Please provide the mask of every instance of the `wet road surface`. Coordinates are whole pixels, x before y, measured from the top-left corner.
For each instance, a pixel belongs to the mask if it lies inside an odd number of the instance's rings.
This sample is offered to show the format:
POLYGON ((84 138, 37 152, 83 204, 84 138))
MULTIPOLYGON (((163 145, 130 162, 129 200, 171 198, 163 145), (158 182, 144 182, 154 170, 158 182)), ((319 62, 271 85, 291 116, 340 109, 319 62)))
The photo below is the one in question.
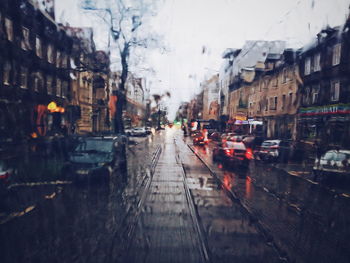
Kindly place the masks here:
POLYGON ((60 181, 25 183, 12 187, 7 202, 9 209, 0 212, 1 262, 284 262, 287 258, 291 262, 331 262, 349 262, 349 252, 346 240, 349 235, 349 202, 348 198, 296 177, 268 165, 252 162, 248 170, 227 170, 221 164, 212 162, 210 147, 188 147, 189 141, 184 140, 181 132, 175 129, 168 129, 153 136, 134 139, 136 143, 131 143, 127 149, 128 165, 127 173, 118 173, 108 184, 84 185, 79 186, 60 181))
POLYGON ((350 222, 350 200, 347 195, 339 194, 316 183, 289 174, 268 164, 257 161, 251 162, 248 170, 234 169, 227 168, 224 164, 213 162, 211 152, 212 144, 206 147, 193 147, 188 139, 187 142, 190 147, 206 164, 227 189, 238 198, 243 207, 252 215, 269 239, 288 257, 291 262, 350 262, 350 256, 348 245, 348 239, 350 232, 348 226, 350 222))

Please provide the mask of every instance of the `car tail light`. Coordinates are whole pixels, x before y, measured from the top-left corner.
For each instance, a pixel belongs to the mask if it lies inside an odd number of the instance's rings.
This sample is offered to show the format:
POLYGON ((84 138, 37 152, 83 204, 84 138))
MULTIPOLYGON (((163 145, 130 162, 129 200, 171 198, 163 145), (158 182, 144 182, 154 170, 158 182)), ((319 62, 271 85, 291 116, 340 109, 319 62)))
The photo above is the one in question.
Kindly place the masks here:
POLYGON ((225 152, 225 154, 229 156, 233 156, 234 152, 234 149, 226 149, 225 152))
POLYGON ((0 179, 4 179, 5 180, 9 178, 10 174, 8 172, 4 173, 6 174, 0 175, 0 179))
POLYGON ((253 155, 252 149, 249 148, 246 150, 245 157, 249 160, 253 159, 254 156, 253 155))

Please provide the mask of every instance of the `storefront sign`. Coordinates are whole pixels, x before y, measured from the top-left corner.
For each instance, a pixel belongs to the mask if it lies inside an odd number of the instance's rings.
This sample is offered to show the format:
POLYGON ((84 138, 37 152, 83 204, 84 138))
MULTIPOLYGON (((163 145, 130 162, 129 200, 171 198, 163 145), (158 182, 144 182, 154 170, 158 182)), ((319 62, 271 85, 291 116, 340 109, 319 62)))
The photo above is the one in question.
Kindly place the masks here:
POLYGON ((334 105, 330 105, 317 107, 301 108, 299 111, 300 115, 303 116, 325 115, 334 114, 350 114, 350 104, 336 104, 334 105))
POLYGON ((235 117, 236 121, 246 121, 247 119, 247 117, 246 116, 236 115, 235 117))

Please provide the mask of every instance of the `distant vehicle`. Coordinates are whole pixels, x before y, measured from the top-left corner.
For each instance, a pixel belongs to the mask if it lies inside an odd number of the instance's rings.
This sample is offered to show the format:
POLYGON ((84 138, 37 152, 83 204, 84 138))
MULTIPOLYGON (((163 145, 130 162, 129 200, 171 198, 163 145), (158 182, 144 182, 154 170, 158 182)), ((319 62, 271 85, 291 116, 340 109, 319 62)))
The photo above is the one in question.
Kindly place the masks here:
POLYGON ((320 159, 316 158, 315 161, 314 168, 313 166, 313 171, 315 175, 350 175, 350 150, 330 150, 323 154, 320 159))
POLYGON ((227 163, 228 164, 236 166, 243 166, 247 167, 249 165, 249 161, 254 158, 253 154, 252 149, 248 148, 242 142, 238 142, 226 141, 228 142, 219 143, 213 150, 213 161, 219 161, 219 160, 227 163))
POLYGON ((11 180, 14 173, 14 169, 11 167, 10 166, 6 160, 0 160, 0 192, 3 193, 5 192, 11 180))
POLYGON ((137 128, 133 128, 131 131, 131 136, 147 136, 148 133, 147 132, 145 128, 143 127, 139 127, 137 128))
POLYGON ((208 137, 209 136, 213 133, 217 131, 215 128, 209 125, 205 125, 204 124, 203 129, 206 129, 208 133, 208 137))
POLYGON ((261 160, 266 161, 276 161, 280 160, 280 161, 284 162, 288 161, 288 159, 290 151, 290 143, 291 142, 283 140, 278 139, 274 140, 267 140, 263 141, 257 152, 257 154, 261 160))
POLYGON ((254 150, 259 147, 260 147, 263 141, 263 138, 258 136, 248 135, 249 136, 245 136, 242 141, 245 145, 248 148, 252 148, 254 150))
POLYGON ((230 140, 228 139, 236 134, 233 133, 222 133, 221 136, 221 142, 226 142, 228 140, 230 140))
POLYGON ((129 136, 131 136, 132 128, 128 128, 124 129, 125 134, 129 136))
POLYGON ((120 147, 121 142, 120 138, 114 137, 83 137, 78 139, 75 148, 69 155, 68 162, 63 168, 62 172, 63 177, 74 182, 104 180, 109 180, 117 168, 118 158, 120 158, 120 147))
POLYGON ((231 135, 233 136, 229 136, 225 139, 227 139, 227 141, 238 142, 242 142, 243 138, 244 140, 244 135, 231 135))
POLYGON ((193 130, 195 131, 191 131, 190 134, 191 137, 197 137, 198 135, 202 135, 202 132, 199 130, 193 130))
POLYGON ((152 128, 150 127, 145 127, 146 134, 149 134, 147 135, 152 134, 152 128))
POLYGON ((194 135, 196 136, 193 136, 193 145, 204 145, 208 143, 208 138, 207 140, 206 135, 201 132, 199 132, 194 135))
POLYGON ((216 141, 221 141, 221 134, 218 132, 214 132, 210 134, 209 137, 211 140, 216 141))

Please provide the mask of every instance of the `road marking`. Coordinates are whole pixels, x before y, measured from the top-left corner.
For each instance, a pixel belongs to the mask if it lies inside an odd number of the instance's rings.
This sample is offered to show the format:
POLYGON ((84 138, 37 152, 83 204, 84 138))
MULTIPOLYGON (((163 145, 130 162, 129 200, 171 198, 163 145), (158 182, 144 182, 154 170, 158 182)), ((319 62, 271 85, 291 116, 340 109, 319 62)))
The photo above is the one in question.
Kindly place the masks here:
POLYGON ((13 212, 5 218, 4 219, 0 221, 0 224, 3 224, 17 217, 20 217, 34 210, 36 206, 34 205, 28 207, 22 211, 18 212, 13 212))
POLYGON ((36 182, 20 183, 12 184, 7 188, 10 189, 16 187, 24 186, 28 186, 30 187, 34 186, 49 185, 61 185, 70 184, 73 182, 69 181, 63 181, 58 180, 58 181, 40 182, 36 182))
POLYGON ((56 192, 54 192, 50 195, 45 195, 45 199, 51 199, 55 198, 56 194, 56 192))

